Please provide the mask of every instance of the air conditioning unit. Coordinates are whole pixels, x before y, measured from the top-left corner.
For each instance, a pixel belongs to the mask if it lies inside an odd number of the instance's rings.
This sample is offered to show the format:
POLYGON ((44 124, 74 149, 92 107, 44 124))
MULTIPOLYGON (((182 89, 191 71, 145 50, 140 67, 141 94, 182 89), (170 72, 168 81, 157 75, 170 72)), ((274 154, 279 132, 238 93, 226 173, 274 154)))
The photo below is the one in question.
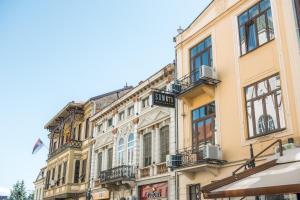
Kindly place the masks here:
POLYGON ((176 155, 167 155, 166 158, 166 163, 167 167, 171 168, 175 168, 181 166, 182 164, 182 155, 178 154, 176 155))
POLYGON ((222 158, 222 153, 221 149, 219 145, 215 145, 207 144, 204 146, 203 153, 203 159, 204 159, 221 160, 222 158))
POLYGON ((214 68, 210 66, 204 65, 203 64, 200 68, 200 77, 198 78, 203 79, 217 79, 216 72, 214 68))
MULTIPOLYGON (((283 151, 290 149, 292 149, 296 148, 296 145, 293 143, 289 143, 282 145, 283 151)), ((278 145, 275 149, 275 153, 280 153, 279 148, 279 147, 278 145)))
POLYGON ((179 94, 181 91, 181 85, 177 82, 176 82, 172 84, 172 92, 176 94, 179 94))

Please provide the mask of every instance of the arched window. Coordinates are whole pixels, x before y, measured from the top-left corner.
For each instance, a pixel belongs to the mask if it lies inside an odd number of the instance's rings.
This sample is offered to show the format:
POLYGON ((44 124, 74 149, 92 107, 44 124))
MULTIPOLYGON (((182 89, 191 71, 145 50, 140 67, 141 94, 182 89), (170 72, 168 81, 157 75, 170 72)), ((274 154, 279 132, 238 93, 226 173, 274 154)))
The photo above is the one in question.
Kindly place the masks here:
POLYGON ((128 140, 128 150, 127 148, 128 154, 128 158, 127 156, 128 160, 128 165, 132 165, 133 164, 133 160, 134 144, 134 135, 132 132, 130 135, 129 133, 128 140))
POLYGON ((118 146, 118 165, 120 165, 124 164, 124 148, 125 150, 124 140, 122 137, 119 141, 118 146))
POLYGON ((275 130, 275 126, 273 118, 269 115, 267 115, 266 124, 265 122, 264 116, 260 116, 258 120, 258 130, 260 134, 265 133, 267 129, 266 125, 267 122, 269 132, 270 131, 275 130))

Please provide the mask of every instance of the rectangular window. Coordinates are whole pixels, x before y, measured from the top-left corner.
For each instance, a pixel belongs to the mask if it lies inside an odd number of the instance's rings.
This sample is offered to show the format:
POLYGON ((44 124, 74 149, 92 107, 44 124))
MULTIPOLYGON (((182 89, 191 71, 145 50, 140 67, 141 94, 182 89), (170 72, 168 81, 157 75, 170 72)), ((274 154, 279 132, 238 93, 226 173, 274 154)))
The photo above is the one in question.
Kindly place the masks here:
POLYGON ((149 97, 147 97, 143 99, 142 102, 142 108, 145 108, 149 106, 149 97))
POLYGON ((272 16, 271 11, 270 0, 262 0, 244 12, 238 17, 240 46, 241 55, 243 55, 250 51, 251 51, 273 39, 274 39, 274 33, 272 16))
POLYGON ((59 165, 58 168, 58 175, 57 182, 57 186, 59 186, 61 181, 61 165, 59 165))
POLYGON ((63 171, 62 184, 65 184, 66 180, 67 164, 67 161, 65 161, 63 165, 63 171))
POLYGON ((75 162, 74 177, 74 183, 78 183, 79 181, 80 166, 80 160, 76 160, 75 162))
POLYGON ((97 160, 98 158, 97 163, 97 174, 99 178, 100 174, 101 170, 102 172, 102 152, 100 152, 99 154, 98 152, 97 158, 98 156, 97 160))
POLYGON ((108 158, 107 163, 108 161, 107 165, 107 168, 110 169, 112 168, 113 152, 113 148, 109 148, 111 149, 108 149, 108 158))
POLYGON ((74 127, 72 131, 72 139, 75 140, 76 138, 76 127, 74 127))
POLYGON ((56 179, 55 178, 55 168, 53 168, 52 171, 52 180, 56 179))
POLYGON ((165 162, 166 160, 166 155, 170 154, 169 153, 169 127, 168 125, 163 127, 160 130, 160 160, 161 162, 165 162))
POLYGON ((86 174, 86 169, 87 159, 83 159, 85 160, 82 160, 82 165, 81 178, 81 182, 85 182, 86 174))
POLYGON ((50 171, 47 171, 46 174, 46 184, 45 188, 48 189, 49 189, 50 175, 50 171))
POLYGON ((194 82, 199 80, 201 76, 200 72, 200 68, 202 65, 211 66, 212 66, 212 47, 211 38, 209 35, 209 37, 202 41, 190 50, 190 65, 191 81, 194 82))
POLYGON ((125 111, 121 111, 118 116, 119 116, 118 119, 119 117, 119 121, 121 121, 125 119, 125 111))
POLYGON ((280 78, 279 74, 272 76, 246 87, 245 88, 246 107, 248 127, 248 134, 249 138, 251 138, 283 130, 286 126, 285 122, 281 88, 280 82, 280 78))
POLYGON ((296 15, 297 19, 297 23, 298 27, 297 26, 299 35, 300 33, 300 0, 294 0, 295 6, 296 15))
POLYGON ((98 124, 97 127, 97 131, 98 133, 102 133, 103 129, 103 124, 98 124))
POLYGON ((113 124, 113 118, 108 119, 108 120, 107 124, 108 122, 108 127, 111 127, 113 124))
POLYGON ((215 122, 215 104, 216 103, 212 102, 208 104, 200 107, 192 111, 192 144, 193 150, 197 151, 204 144, 209 143, 214 144, 214 140, 215 122))
POLYGON ((130 106, 128 109, 128 116, 133 116, 134 114, 134 106, 130 106))
POLYGON ((143 151, 144 163, 144 167, 151 165, 151 161, 152 147, 152 134, 150 133, 148 133, 143 136, 143 147, 144 147, 143 151))
POLYGON ((88 138, 89 134, 89 118, 87 118, 85 124, 86 122, 85 131, 85 139, 88 138))
POLYGON ((82 127, 82 123, 80 123, 78 127, 78 138, 76 138, 80 141, 81 141, 81 137, 82 127))
POLYGON ((188 188, 189 200, 200 200, 201 198, 200 184, 195 184, 193 185, 189 185, 188 188))

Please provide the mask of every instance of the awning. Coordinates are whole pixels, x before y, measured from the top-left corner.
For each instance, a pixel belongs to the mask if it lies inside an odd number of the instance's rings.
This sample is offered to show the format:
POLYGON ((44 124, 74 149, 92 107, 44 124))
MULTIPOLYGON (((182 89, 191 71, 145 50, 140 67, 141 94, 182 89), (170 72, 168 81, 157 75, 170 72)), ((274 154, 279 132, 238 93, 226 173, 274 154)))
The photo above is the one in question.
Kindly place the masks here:
POLYGON ((285 150, 283 156, 268 162, 264 164, 237 174, 233 176, 226 178, 203 187, 204 197, 209 199, 214 198, 239 197, 249 196, 268 195, 290 193, 300 193, 300 149, 285 150))

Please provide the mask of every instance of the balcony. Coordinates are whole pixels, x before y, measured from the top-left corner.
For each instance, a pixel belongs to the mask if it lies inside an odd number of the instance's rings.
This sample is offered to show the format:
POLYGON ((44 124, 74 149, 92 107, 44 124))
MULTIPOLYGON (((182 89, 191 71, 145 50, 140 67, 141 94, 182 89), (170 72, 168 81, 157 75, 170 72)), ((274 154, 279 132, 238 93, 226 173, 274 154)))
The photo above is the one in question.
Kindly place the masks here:
POLYGON ((197 171, 199 168, 209 166, 209 167, 214 166, 219 166, 224 164, 227 162, 224 160, 222 160, 222 152, 219 146, 217 145, 206 144, 196 148, 197 147, 192 147, 186 148, 179 150, 178 151, 176 155, 170 156, 168 163, 169 167, 174 168, 179 171, 197 171))
POLYGON ((103 171, 100 172, 100 177, 99 175, 100 183, 102 184, 115 183, 125 181, 131 181, 135 180, 135 170, 133 166, 123 165, 116 167, 103 171))
POLYGON ((216 78, 216 73, 212 67, 203 65, 198 69, 200 70, 193 71, 186 75, 176 80, 172 87, 173 92, 179 96, 187 93, 198 86, 202 85, 207 86, 215 86, 219 83, 222 82, 216 78))
POLYGON ((64 144, 50 153, 48 155, 48 159, 49 159, 62 152, 65 151, 65 150, 70 148, 71 149, 80 149, 82 145, 82 141, 74 140, 73 140, 69 141, 70 142, 64 144))

